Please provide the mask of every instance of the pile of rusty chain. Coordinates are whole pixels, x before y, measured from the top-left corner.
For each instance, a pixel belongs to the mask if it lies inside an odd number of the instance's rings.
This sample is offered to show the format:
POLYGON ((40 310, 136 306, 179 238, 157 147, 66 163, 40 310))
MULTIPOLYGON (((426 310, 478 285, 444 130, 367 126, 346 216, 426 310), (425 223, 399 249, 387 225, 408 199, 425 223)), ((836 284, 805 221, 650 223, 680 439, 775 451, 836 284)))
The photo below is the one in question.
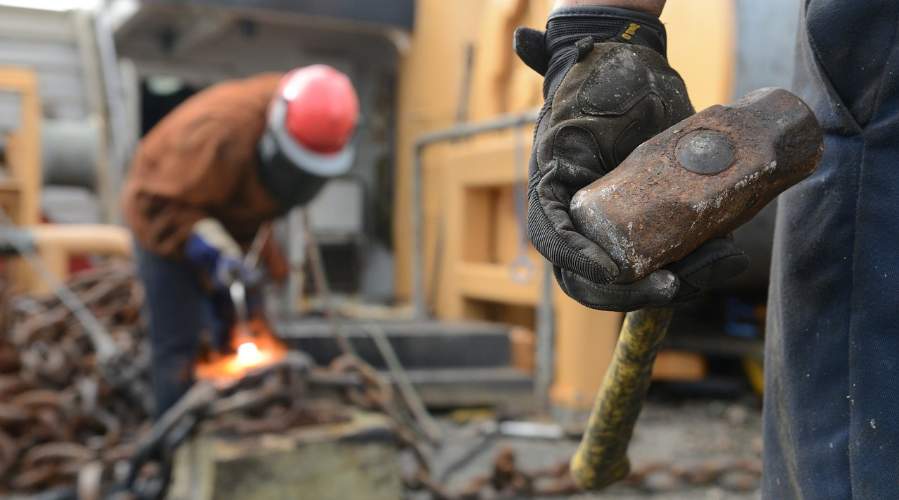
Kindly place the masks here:
MULTIPOLYGON (((757 459, 711 460, 690 464, 681 464, 657 462, 643 465, 631 472, 629 476, 617 484, 615 488, 628 488, 647 493, 660 494, 696 488, 715 486, 724 490, 738 492, 752 492, 758 488, 761 477, 761 462, 757 459)), ((581 492, 570 476, 567 461, 548 468, 525 471, 516 466, 515 451, 507 447, 499 451, 490 474, 473 479, 465 490, 454 498, 461 500, 477 500, 485 497, 483 493, 487 490, 487 498, 504 497, 519 498, 523 497, 568 496, 581 492)))
MULTIPOLYGON (((434 498, 441 500, 481 500, 497 498, 524 498, 563 497, 582 493, 569 474, 568 460, 549 467, 525 471, 518 465, 515 451, 509 447, 504 447, 497 453, 490 473, 473 478, 461 491, 453 493, 445 486, 435 481, 425 472, 421 472, 417 483, 409 487, 428 490, 434 498)), ((687 464, 657 462, 645 464, 635 469, 623 480, 615 485, 616 489, 629 489, 652 494, 661 494, 706 487, 715 487, 732 492, 752 492, 759 488, 761 477, 761 463, 758 458, 710 460, 687 464)))
POLYGON ((738 492, 751 492, 757 490, 760 485, 762 470, 760 457, 738 459, 713 459, 692 463, 669 463, 661 462, 645 464, 635 470, 619 484, 648 492, 668 492, 692 488, 715 486, 724 490, 738 492))
MULTIPOLYGON (((90 462, 113 463, 128 453, 127 442, 140 431, 148 416, 147 402, 133 399, 134 391, 124 391, 100 374, 91 343, 68 308, 56 298, 17 297, 9 302, 6 316, 9 323, 0 342, 0 494, 35 492, 73 484, 81 470, 90 462)), ((138 325, 142 293, 129 267, 116 264, 79 274, 69 285, 90 310, 109 330, 123 359, 128 358, 127 369, 119 373, 133 388, 150 387, 146 376, 149 360, 138 325)))
POLYGON ((236 434, 278 432, 300 426, 341 420, 345 417, 335 405, 308 405, 308 389, 360 386, 359 378, 316 368, 301 354, 292 354, 282 363, 266 368, 235 382, 217 385, 198 383, 179 407, 188 411, 173 411, 170 428, 150 424, 152 397, 149 380, 149 349, 139 320, 143 294, 132 267, 113 263, 75 275, 66 285, 108 332, 115 343, 116 354, 110 366, 100 366, 91 341, 69 308, 57 298, 22 296, 11 299, 3 313, 9 324, 0 338, 0 495, 59 491, 58 498, 157 498, 163 495, 174 450, 202 422, 217 432, 236 434), (137 494, 119 488, 130 480, 137 494), (141 487, 152 493, 142 495, 141 487))

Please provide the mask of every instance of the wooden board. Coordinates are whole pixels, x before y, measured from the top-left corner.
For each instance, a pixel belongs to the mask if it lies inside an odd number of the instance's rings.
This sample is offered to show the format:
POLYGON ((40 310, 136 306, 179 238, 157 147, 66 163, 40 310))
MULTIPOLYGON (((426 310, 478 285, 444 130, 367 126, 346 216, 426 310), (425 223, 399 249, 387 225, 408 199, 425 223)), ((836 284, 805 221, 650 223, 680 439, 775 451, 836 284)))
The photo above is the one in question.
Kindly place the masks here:
POLYGON ((19 95, 20 106, 19 127, 7 137, 6 165, 9 171, 4 174, 14 178, 20 191, 20 207, 14 222, 21 225, 29 225, 38 223, 40 219, 40 193, 42 180, 40 139, 41 113, 37 78, 34 72, 24 68, 0 67, 0 91, 19 95))
MULTIPOLYGON (((448 127, 454 123, 458 111, 465 65, 467 47, 476 42, 480 15, 483 9, 482 0, 417 0, 416 5, 415 29, 410 38, 410 45, 402 54, 398 92, 396 158, 395 172, 394 233, 397 297, 408 300, 411 286, 411 176, 412 150, 415 140, 424 133, 448 127)), ((425 190, 427 200, 438 195, 439 185, 425 190)))

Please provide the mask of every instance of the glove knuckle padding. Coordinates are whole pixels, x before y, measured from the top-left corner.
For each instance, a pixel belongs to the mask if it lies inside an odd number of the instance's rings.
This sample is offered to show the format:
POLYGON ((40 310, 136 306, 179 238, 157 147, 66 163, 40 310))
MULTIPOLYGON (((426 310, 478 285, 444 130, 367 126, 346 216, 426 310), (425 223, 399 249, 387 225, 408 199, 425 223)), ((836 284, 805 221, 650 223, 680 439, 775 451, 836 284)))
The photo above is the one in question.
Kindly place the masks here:
MULTIPOLYGON (((598 173, 603 174, 615 167, 637 146, 654 135, 693 113, 684 83, 676 71, 670 68, 664 58, 652 49, 634 45, 614 43, 594 44, 594 49, 569 70, 554 93, 544 141, 557 141, 560 131, 572 127, 580 128, 592 135, 603 167, 598 173)), ((541 151, 545 156, 554 149, 544 144, 541 151)))
POLYGON ((562 183, 567 186, 577 186, 577 188, 566 194, 566 203, 570 203, 570 199, 581 186, 586 186, 599 178, 601 174, 606 172, 607 164, 602 157, 602 152, 593 134, 585 127, 572 123, 559 127, 553 137, 551 164, 555 164, 554 170, 562 183))
POLYGON ((657 79, 654 73, 662 74, 665 70, 664 59, 658 54, 651 50, 624 44, 607 43, 596 46, 591 54, 583 61, 585 65, 579 73, 583 73, 582 82, 578 87, 578 106, 583 113, 593 116, 621 116, 627 114, 641 100, 654 90, 657 79))

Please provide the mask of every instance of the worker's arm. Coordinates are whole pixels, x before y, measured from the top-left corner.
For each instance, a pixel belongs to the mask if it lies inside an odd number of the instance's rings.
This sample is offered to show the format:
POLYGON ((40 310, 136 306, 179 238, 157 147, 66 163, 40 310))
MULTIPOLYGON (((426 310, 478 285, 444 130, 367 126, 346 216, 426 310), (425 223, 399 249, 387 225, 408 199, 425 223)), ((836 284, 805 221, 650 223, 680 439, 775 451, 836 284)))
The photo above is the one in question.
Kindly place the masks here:
POLYGON ((529 176, 528 233, 536 248, 553 264, 557 281, 568 295, 591 308, 625 311, 668 304, 685 299, 741 271, 748 265, 746 257, 728 240, 714 240, 670 268, 658 270, 633 284, 619 281, 619 270, 610 253, 575 230, 568 213, 572 195, 616 167, 636 146, 694 112, 681 77, 666 62, 666 32, 657 15, 665 2, 648 0, 586 1, 560 0, 548 19, 545 32, 522 28, 516 31, 514 48, 524 62, 544 77, 544 109, 537 126, 529 176))
POLYGON ((660 15, 665 5, 666 0, 556 0, 554 7, 556 9, 568 7, 593 6, 600 6, 615 7, 648 13, 656 16, 660 15))

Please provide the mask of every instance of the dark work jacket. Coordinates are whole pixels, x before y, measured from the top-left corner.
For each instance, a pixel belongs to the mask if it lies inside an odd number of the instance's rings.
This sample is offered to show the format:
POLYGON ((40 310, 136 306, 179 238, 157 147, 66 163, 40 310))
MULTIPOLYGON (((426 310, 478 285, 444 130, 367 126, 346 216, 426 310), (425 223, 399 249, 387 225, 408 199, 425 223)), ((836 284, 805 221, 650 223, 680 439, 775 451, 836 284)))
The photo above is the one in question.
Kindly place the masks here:
POLYGON ((799 32, 799 46, 795 90, 813 109, 826 132, 824 157, 816 173, 781 196, 779 201, 770 290, 765 366, 764 451, 763 498, 775 500, 808 499, 899 499, 899 41, 899 0, 806 0, 799 32))

